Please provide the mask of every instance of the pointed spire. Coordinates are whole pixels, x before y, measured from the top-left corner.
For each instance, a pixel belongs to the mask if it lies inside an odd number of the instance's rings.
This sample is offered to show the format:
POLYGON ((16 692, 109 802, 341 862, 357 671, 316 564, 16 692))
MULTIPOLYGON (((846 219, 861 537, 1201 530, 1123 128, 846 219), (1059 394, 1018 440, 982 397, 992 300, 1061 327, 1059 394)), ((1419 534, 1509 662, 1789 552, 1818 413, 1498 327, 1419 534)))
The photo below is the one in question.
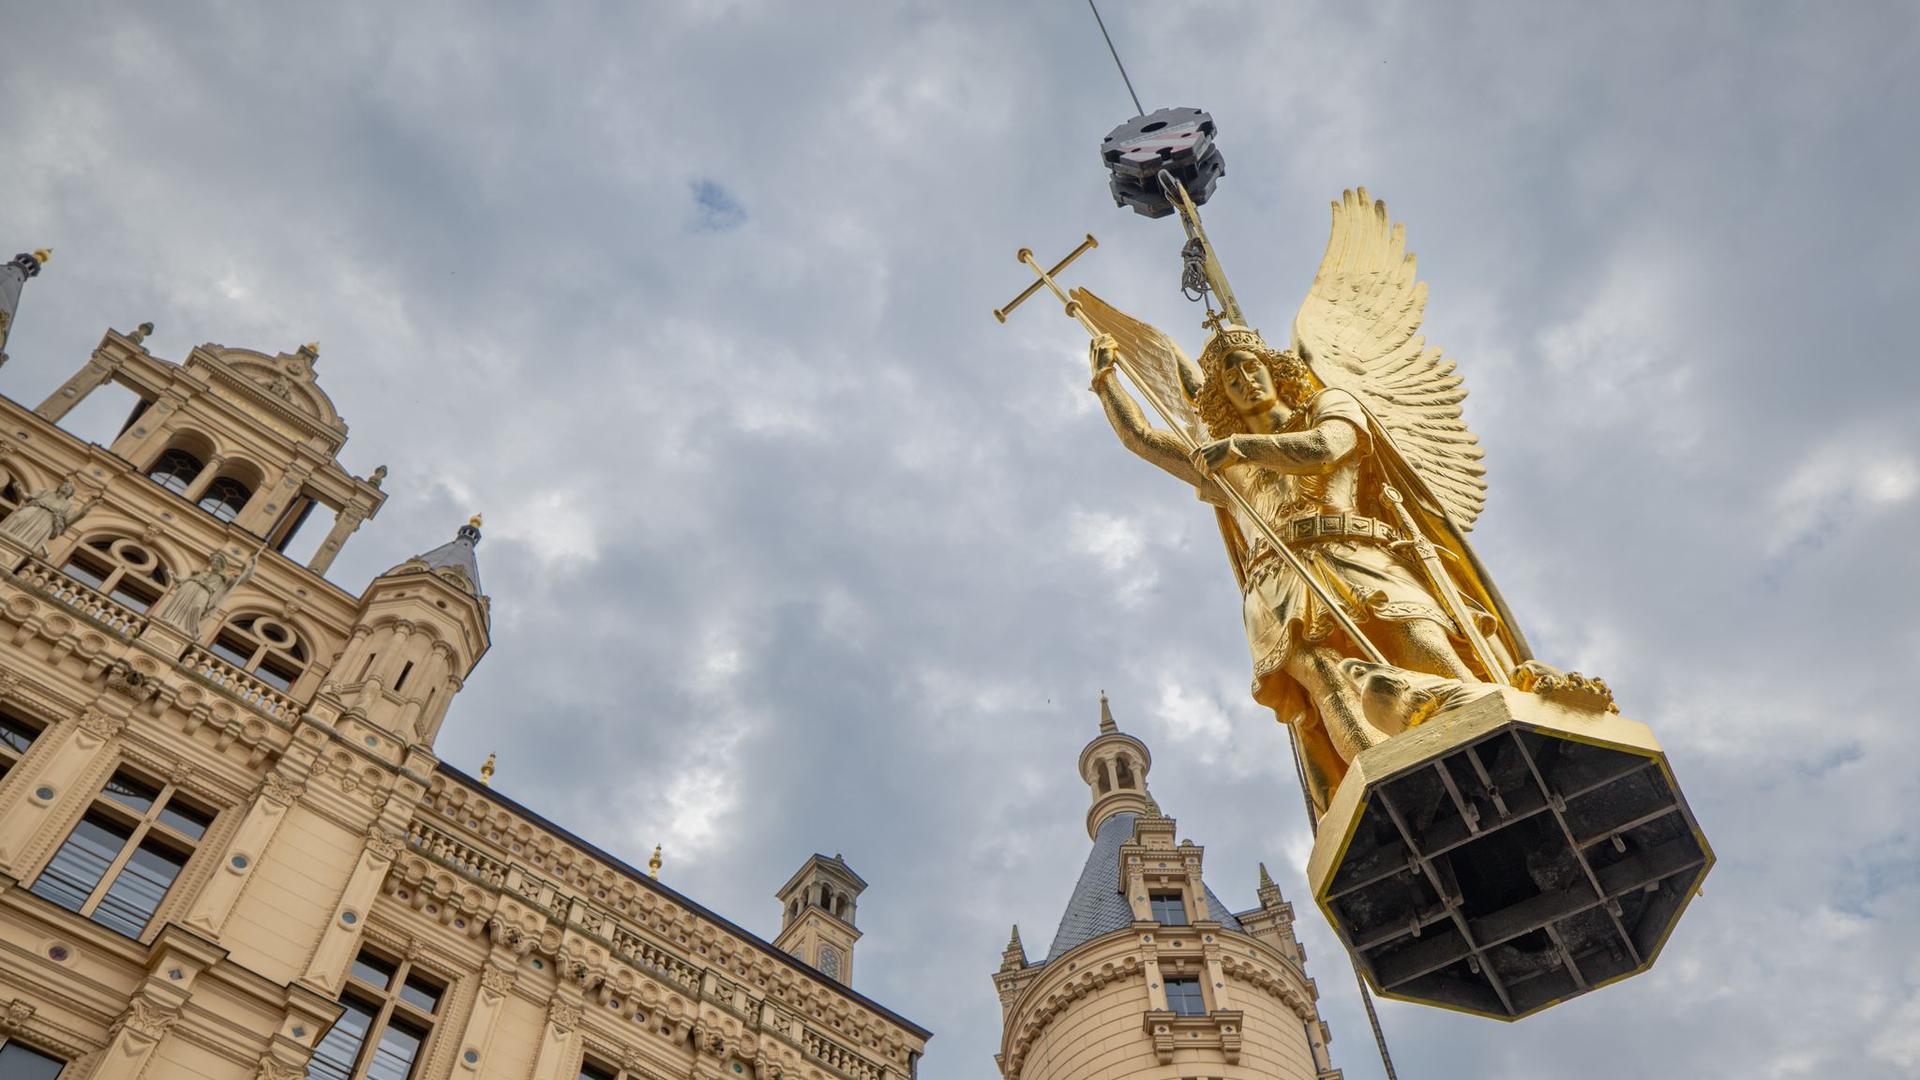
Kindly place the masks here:
POLYGON ((1103 734, 1117 733, 1118 729, 1111 712, 1108 696, 1103 689, 1099 695, 1100 712, 1099 731, 1103 734))
POLYGON ((474 514, 468 523, 459 528, 453 540, 416 557, 418 561, 424 563, 430 571, 454 571, 464 577, 469 591, 478 596, 483 593, 480 580, 475 549, 481 540, 480 515, 474 514))
POLYGON ((38 249, 34 252, 18 254, 9 262, 0 265, 0 363, 4 363, 5 355, 4 351, 25 282, 39 274, 42 266, 51 256, 51 249, 38 249))
POLYGON ((1281 891, 1270 875, 1264 863, 1262 861, 1259 865, 1259 878, 1257 890, 1257 896, 1263 908, 1274 911, 1287 903, 1281 891))
POLYGON ((1002 972, 1022 969, 1027 966, 1028 962, 1017 923, 1013 925, 1009 942, 1003 953, 1003 963, 1001 968, 1002 972))

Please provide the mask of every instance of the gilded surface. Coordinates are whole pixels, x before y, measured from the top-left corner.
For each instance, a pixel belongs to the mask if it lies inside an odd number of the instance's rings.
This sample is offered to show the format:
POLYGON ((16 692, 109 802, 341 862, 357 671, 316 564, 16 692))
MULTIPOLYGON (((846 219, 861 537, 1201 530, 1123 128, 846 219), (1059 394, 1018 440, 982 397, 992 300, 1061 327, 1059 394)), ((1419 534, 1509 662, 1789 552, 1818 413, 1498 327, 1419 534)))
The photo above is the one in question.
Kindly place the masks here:
MULTIPOLYGON (((1190 201, 1176 200, 1211 291, 1226 307, 1204 322, 1211 332, 1195 362, 1166 334, 1118 310, 1083 288, 1065 292, 1051 279, 1092 241, 1047 272, 1024 250, 1019 256, 1091 334, 1091 385, 1122 445, 1185 483, 1214 508, 1228 557, 1242 591, 1254 698, 1292 727, 1303 759, 1304 780, 1319 813, 1355 758, 1492 684, 1567 693, 1570 679, 1536 662, 1466 537, 1484 506, 1487 490, 1478 442, 1461 415, 1466 389, 1453 364, 1420 335, 1427 294, 1400 226, 1390 223, 1385 206, 1360 188, 1333 204, 1329 246, 1283 348, 1246 325, 1190 201)), ((1581 699, 1598 701, 1605 684, 1579 679, 1581 699)))

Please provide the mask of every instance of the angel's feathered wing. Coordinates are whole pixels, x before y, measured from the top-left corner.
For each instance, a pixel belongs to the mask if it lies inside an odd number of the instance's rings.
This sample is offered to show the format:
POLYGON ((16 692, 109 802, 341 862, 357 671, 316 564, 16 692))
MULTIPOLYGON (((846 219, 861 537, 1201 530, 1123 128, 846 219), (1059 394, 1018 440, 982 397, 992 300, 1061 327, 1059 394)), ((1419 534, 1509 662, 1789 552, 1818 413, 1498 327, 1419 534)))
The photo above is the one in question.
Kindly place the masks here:
POLYGON ((1198 390, 1186 384, 1195 376, 1191 362, 1173 339, 1154 327, 1114 308, 1085 288, 1074 288, 1070 294, 1088 320, 1101 332, 1112 335, 1145 384, 1143 388, 1158 398, 1190 441, 1197 443, 1206 440, 1205 428, 1190 396, 1198 390))
POLYGON ((1456 577, 1466 594, 1499 618, 1501 639, 1513 662, 1528 659, 1532 654, 1508 607, 1466 538, 1486 502, 1482 448, 1463 420, 1461 405, 1467 393, 1453 365, 1418 335, 1428 292, 1416 278, 1416 259, 1405 251, 1404 226, 1390 224, 1385 203, 1372 199, 1363 188, 1346 192, 1333 207, 1332 230, 1323 262, 1294 322, 1294 344, 1323 384, 1352 392, 1366 408, 1384 452, 1376 457, 1386 479, 1402 491, 1429 537, 1451 554, 1456 577))
POLYGON ((1392 444, 1454 524, 1462 531, 1471 529, 1486 501, 1482 449, 1462 418, 1461 403, 1467 394, 1453 365, 1419 335, 1428 287, 1416 279, 1416 259, 1405 251, 1404 226, 1390 224, 1385 206, 1362 189, 1348 191, 1333 205, 1331 238, 1315 281, 1294 322, 1294 343, 1323 383, 1352 392, 1389 434, 1392 444))

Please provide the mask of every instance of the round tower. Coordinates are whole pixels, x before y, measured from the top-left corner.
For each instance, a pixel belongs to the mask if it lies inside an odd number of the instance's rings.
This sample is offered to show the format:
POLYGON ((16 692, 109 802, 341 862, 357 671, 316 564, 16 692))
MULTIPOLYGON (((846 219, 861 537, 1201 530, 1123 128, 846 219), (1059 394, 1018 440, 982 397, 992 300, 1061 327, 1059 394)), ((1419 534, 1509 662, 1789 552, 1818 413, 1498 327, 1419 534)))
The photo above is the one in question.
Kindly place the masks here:
POLYGON ((1092 848, 1045 958, 1029 962, 1016 927, 994 980, 1003 1005, 1003 1039, 996 1060, 1003 1080, 1181 1080, 1201 1076, 1223 1080, 1339 1080, 1327 1054, 1328 1032, 1317 1011, 1317 988, 1304 971, 1305 955, 1292 931, 1293 911, 1261 867, 1255 908, 1236 914, 1224 905, 1203 879, 1204 848, 1176 838, 1176 822, 1163 814, 1146 786, 1151 758, 1143 741, 1120 731, 1102 694, 1099 731, 1079 756, 1079 771, 1093 798, 1087 819, 1092 848))
POLYGON ((344 712, 407 743, 433 743, 450 702, 489 645, 489 601, 481 589, 475 549, 481 538, 478 514, 447 543, 412 558, 374 579, 361 597, 358 618, 325 691, 337 698, 344 712))

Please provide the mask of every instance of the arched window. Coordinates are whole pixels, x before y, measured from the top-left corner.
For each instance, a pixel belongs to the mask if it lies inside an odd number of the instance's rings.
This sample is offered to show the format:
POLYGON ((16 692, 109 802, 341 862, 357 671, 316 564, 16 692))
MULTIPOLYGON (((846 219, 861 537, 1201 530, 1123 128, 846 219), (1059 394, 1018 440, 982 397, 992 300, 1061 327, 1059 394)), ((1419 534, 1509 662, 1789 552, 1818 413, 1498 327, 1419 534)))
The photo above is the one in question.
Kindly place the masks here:
POLYGON ((0 466, 0 521, 19 507, 24 495, 18 484, 17 479, 8 473, 4 466, 0 466))
POLYGON ((170 582, 166 569, 151 550, 130 539, 107 536, 90 540, 76 547, 62 568, 64 574, 138 613, 145 613, 165 590, 170 582))
POLYGON ((172 448, 164 452, 148 472, 148 477, 165 488, 183 495, 204 467, 204 463, 197 457, 184 449, 172 448))
POLYGON ((839 952, 833 946, 823 943, 818 946, 817 959, 817 969, 824 975, 830 978, 839 978, 841 965, 839 952))
POLYGON ((1132 769, 1128 758, 1122 756, 1117 759, 1116 771, 1118 785, 1123 788, 1130 788, 1134 786, 1132 769))
POLYGON ((288 691, 307 667, 311 654, 295 630, 267 615, 249 614, 237 616, 220 629, 211 647, 213 652, 228 663, 283 691, 288 691))
POLYGON ((1108 793, 1112 790, 1112 784, 1109 773, 1103 762, 1097 764, 1098 772, 1098 787, 1100 795, 1108 793))
POLYGON ((250 498, 252 493, 246 485, 231 477, 223 476, 211 482, 203 493, 198 506, 221 521, 228 522, 235 520, 250 498))

